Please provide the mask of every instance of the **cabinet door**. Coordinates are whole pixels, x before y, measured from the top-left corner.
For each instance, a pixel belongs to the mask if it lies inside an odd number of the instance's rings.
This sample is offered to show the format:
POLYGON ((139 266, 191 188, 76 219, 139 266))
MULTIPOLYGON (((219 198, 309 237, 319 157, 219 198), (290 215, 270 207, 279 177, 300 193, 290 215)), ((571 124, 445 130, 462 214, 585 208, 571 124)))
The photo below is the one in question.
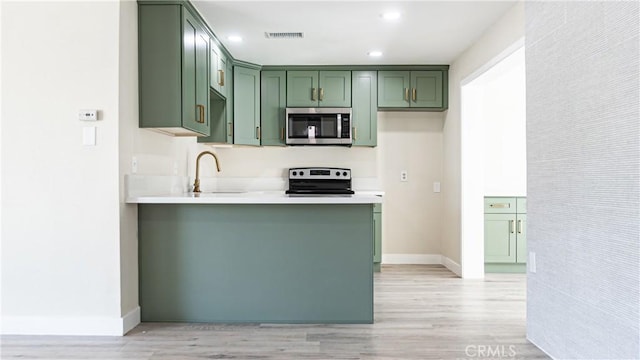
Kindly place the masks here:
POLYGON ((515 263, 516 259, 516 214, 485 214, 484 244, 485 254, 485 262, 490 263, 515 263))
POLYGON ((219 58, 220 58, 219 51, 215 42, 211 38, 210 51, 210 86, 220 92, 220 88, 218 82, 219 58))
POLYGON ((225 79, 226 95, 226 105, 227 127, 227 144, 233 144, 233 124, 234 110, 233 87, 233 65, 231 61, 228 61, 226 65, 226 74, 228 74, 225 79))
POLYGON ((382 226, 382 216, 381 212, 373 212, 374 232, 374 252, 373 263, 381 263, 381 248, 382 226))
POLYGON ((218 70, 216 74, 212 73, 211 77, 216 79, 218 84, 219 90, 220 93, 226 96, 227 88, 226 82, 227 60, 225 56, 221 52, 218 61, 218 70))
POLYGON ((443 87, 441 71, 411 71, 411 107, 430 108, 440 108, 443 106, 442 95, 443 87))
POLYGON ((257 70, 236 66, 234 68, 234 144, 253 145, 260 145, 260 72, 257 70))
POLYGON ((318 107, 318 71, 287 71, 287 107, 318 107))
POLYGON ((526 222, 527 214, 517 214, 516 232, 517 232, 516 257, 516 263, 527 263, 527 249, 526 222))
POLYGON ((352 84, 351 80, 351 71, 319 71, 318 92, 319 107, 351 107, 351 88, 352 84))
POLYGON ((410 106, 410 73, 409 71, 378 71, 378 106, 382 108, 389 107, 399 107, 401 108, 410 106))
POLYGON ((261 120, 262 134, 261 145, 285 145, 284 133, 285 129, 286 91, 286 71, 263 71, 261 74, 261 120))
POLYGON ((352 135, 354 146, 377 146, 377 73, 374 71, 354 71, 352 74, 352 135))
POLYGON ((183 64, 182 68, 183 84, 182 82, 183 112, 182 125, 186 128, 208 136, 209 134, 209 68, 209 37, 202 29, 199 23, 188 11, 183 11, 183 64))

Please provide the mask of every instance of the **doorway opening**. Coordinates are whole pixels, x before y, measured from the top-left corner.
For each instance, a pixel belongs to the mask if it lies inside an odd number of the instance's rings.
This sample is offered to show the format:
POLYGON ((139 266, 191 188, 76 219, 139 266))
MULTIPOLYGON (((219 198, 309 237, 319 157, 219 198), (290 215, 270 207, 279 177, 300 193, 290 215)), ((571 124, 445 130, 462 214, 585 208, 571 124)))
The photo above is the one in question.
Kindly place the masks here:
POLYGON ((482 67, 461 81, 461 265, 463 278, 483 278, 485 273, 484 230, 484 196, 505 196, 526 197, 526 95, 524 45, 524 39, 520 39, 482 67))

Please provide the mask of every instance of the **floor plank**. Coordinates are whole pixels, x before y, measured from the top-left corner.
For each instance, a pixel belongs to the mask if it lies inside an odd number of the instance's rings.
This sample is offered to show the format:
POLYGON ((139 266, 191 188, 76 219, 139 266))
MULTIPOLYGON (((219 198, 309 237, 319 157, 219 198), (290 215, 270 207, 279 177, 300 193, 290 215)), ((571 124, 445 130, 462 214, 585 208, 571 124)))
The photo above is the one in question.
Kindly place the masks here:
POLYGON ((525 319, 526 279, 523 274, 488 274, 485 280, 461 280, 444 267, 435 265, 383 265, 382 272, 375 274, 375 324, 358 325, 219 324, 149 323, 141 324, 124 337, 3 336, 0 340, 2 359, 136 359, 141 360, 182 359, 548 359, 546 355, 525 339, 525 319))

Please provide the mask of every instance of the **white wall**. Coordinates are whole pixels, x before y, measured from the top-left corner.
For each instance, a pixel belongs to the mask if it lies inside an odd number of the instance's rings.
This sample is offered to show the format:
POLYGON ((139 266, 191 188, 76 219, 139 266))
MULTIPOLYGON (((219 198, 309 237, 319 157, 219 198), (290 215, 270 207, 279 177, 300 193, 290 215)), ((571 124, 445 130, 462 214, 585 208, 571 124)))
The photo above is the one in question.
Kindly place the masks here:
POLYGON ((3 2, 1 18, 2 38, 2 145, 2 214, 2 333, 118 334, 122 332, 120 281, 118 158, 118 104, 119 2, 3 2), (88 124, 78 121, 78 110, 84 108, 100 109, 100 121, 88 124), (83 126, 97 126, 97 146, 82 146, 83 126))
MULTIPOLYGON (((449 73, 449 109, 445 116, 443 131, 443 193, 443 223, 448 225, 443 227, 442 236, 442 255, 460 265, 461 259, 462 187, 462 164, 461 151, 463 144, 461 140, 462 133, 461 120, 461 85, 462 81, 503 51, 524 36, 524 12, 522 3, 518 3, 490 28, 468 49, 451 65, 449 73)), ((473 213, 478 209, 468 209, 473 213)), ((470 177, 466 179, 473 181, 470 177)))
POLYGON ((385 196, 383 207, 383 242, 382 247, 383 263, 397 263, 410 262, 417 263, 430 262, 434 254, 439 259, 442 222, 441 205, 441 193, 433 193, 433 182, 441 182, 442 170, 442 113, 406 112, 378 112, 378 134, 380 165, 380 176, 385 196), (400 182, 400 173, 404 169, 408 174, 408 182, 400 182))
POLYGON ((472 82, 481 92, 482 110, 478 115, 478 120, 482 123, 484 147, 484 196, 526 196, 526 93, 524 53, 524 47, 522 47, 472 82))
POLYGON ((552 357, 560 359, 638 359, 640 355, 640 29, 640 5, 637 1, 621 2, 527 2, 526 58, 527 78, 528 208, 527 218, 529 261, 532 253, 536 253, 536 271, 529 270, 527 277, 527 337, 552 357))

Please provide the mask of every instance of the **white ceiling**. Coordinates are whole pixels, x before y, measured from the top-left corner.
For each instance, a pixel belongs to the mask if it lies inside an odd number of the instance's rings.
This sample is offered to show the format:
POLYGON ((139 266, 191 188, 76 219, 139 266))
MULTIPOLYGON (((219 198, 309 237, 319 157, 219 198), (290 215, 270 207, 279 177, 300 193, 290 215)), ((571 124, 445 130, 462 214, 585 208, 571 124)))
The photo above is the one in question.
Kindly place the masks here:
POLYGON ((191 0, 194 5, 207 21, 213 31, 235 58, 262 65, 336 65, 403 64, 450 64, 513 5, 514 1, 311 1, 245 1, 191 0), (265 39, 264 32, 304 32, 304 39, 265 39), (380 15, 388 11, 398 11, 402 17, 395 21, 386 21, 380 15), (231 35, 240 35, 244 40, 240 43, 231 43, 227 38, 231 35), (383 51, 383 57, 371 58, 366 54, 373 50, 383 51))

